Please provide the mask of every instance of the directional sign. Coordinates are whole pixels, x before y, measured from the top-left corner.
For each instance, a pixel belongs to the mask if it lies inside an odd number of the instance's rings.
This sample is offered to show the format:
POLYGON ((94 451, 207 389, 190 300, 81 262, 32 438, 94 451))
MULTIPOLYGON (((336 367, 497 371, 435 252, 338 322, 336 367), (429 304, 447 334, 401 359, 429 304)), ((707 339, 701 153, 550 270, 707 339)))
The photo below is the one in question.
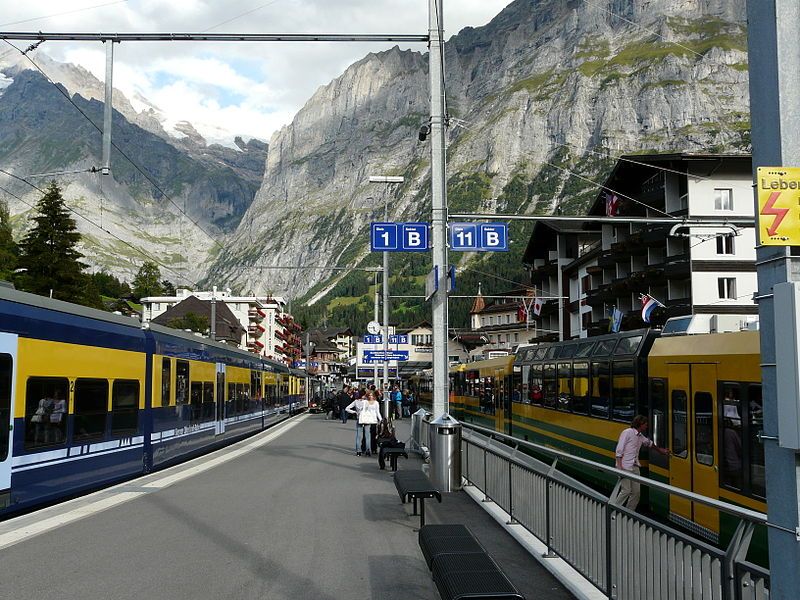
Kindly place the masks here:
POLYGON ((456 251, 473 251, 479 249, 478 225, 469 223, 452 223, 450 226, 450 249, 456 251))
POLYGON ((406 223, 401 224, 402 235, 401 240, 401 250, 408 252, 423 252, 428 251, 428 223, 422 222, 406 223))
POLYGON ((371 223, 371 251, 394 251, 398 250, 399 246, 398 225, 395 223, 371 223))
POLYGON ((364 363, 391 361, 407 361, 409 356, 409 351, 390 351, 386 354, 381 350, 364 350, 364 363))
POLYGON ((759 167, 757 171, 758 201, 759 207, 758 220, 759 240, 761 245, 795 246, 800 244, 800 168, 782 167, 759 167))
POLYGON ((486 251, 509 251, 508 244, 507 223, 492 223, 490 224, 481 224, 479 228, 480 249, 486 251))

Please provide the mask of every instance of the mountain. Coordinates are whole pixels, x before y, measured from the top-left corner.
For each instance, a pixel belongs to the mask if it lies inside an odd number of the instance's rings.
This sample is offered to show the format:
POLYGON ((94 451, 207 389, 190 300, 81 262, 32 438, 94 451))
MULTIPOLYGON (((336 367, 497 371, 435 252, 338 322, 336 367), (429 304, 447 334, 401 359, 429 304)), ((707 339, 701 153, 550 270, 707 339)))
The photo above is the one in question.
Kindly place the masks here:
MULTIPOLYGON (((180 284, 192 284, 203 275, 212 256, 222 247, 225 234, 234 230, 261 185, 268 148, 264 142, 236 140, 237 149, 207 144, 188 122, 180 124, 174 135, 164 130, 160 113, 142 98, 135 99, 140 111, 121 93, 115 89, 112 140, 112 177, 86 171, 101 165, 101 151, 104 86, 82 67, 57 62, 40 53, 35 60, 42 73, 26 60, 5 56, 0 68, 0 167, 42 188, 52 178, 59 182, 81 233, 87 263, 130 279, 144 261, 154 258, 161 263, 163 276, 180 284)), ((0 186, 4 188, 19 236, 28 225, 27 215, 42 193, 20 180, 0 174, 0 186)))
MULTIPOLYGON (((620 154, 636 152, 701 151, 749 151, 749 123, 745 0, 516 0, 484 27, 464 29, 445 43, 447 103, 449 116, 448 195, 450 212, 490 211, 532 213, 580 213, 597 194, 597 185, 620 154)), ((309 319, 337 313, 347 324, 368 320, 371 313, 370 275, 339 272, 332 267, 378 264, 378 257, 369 254, 368 222, 382 219, 385 201, 390 221, 430 220, 430 147, 415 136, 429 114, 427 54, 395 48, 366 56, 312 96, 291 123, 272 136, 264 180, 255 199, 210 269, 206 282, 287 295, 310 305, 309 319), (404 185, 369 186, 370 174, 404 175, 404 185), (269 268, 299 266, 297 270, 269 268)), ((524 279, 518 259, 530 230, 513 223, 514 250, 506 256, 454 256, 464 273, 462 292, 473 293, 479 279, 491 289, 507 288, 524 279)), ((405 255, 393 273, 393 287, 419 293, 430 258, 405 255)), ((418 302, 399 301, 392 319, 406 322, 426 315, 418 302)))

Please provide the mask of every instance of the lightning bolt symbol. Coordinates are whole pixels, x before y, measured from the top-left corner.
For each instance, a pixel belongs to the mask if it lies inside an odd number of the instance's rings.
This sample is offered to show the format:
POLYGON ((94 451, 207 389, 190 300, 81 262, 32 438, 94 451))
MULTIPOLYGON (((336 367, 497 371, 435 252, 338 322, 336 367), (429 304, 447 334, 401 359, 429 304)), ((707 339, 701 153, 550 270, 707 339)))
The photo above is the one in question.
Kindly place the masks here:
POLYGON ((767 234, 771 236, 775 235, 779 226, 790 209, 773 207, 782 192, 773 192, 765 204, 761 211, 761 215, 772 215, 775 217, 771 226, 767 230, 767 234))

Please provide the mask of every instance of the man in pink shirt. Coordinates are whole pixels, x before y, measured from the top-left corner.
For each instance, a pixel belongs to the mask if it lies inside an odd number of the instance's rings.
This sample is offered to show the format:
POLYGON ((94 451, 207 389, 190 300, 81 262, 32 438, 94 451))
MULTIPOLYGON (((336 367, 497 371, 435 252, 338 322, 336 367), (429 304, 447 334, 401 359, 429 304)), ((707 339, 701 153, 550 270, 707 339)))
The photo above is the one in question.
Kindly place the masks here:
MULTIPOLYGON (((648 418, 642 415, 637 415, 633 420, 630 428, 625 429, 620 435, 615 454, 616 458, 616 468, 640 475, 639 453, 642 446, 652 447, 658 452, 664 455, 670 454, 667 449, 659 448, 649 439, 643 435, 648 426, 648 418)), ((636 510, 640 497, 640 484, 628 478, 623 478, 617 500, 617 505, 626 506, 631 510, 636 510)))

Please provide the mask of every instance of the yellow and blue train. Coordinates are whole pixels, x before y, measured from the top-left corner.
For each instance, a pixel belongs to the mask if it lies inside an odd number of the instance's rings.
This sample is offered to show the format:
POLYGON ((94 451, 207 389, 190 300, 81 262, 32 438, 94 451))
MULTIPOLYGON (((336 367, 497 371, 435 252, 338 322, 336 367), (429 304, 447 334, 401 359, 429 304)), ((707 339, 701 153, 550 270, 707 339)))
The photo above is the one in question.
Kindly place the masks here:
POLYGON ((195 335, 153 324, 143 329, 138 320, 0 287, 0 516, 64 498, 170 465, 256 433, 304 407, 304 374, 279 363, 195 335))
MULTIPOLYGON (((539 344, 518 349, 516 355, 457 365, 450 370, 450 411, 455 418, 613 466, 617 439, 637 413, 649 416, 652 437, 658 446, 671 449, 670 456, 642 452, 643 474, 661 482, 766 513, 764 451, 759 436, 763 423, 758 331, 684 335, 663 335, 657 330, 644 329, 583 339, 539 344)), ((641 502, 653 512, 714 542, 725 542, 734 529, 718 511, 669 495, 652 491, 641 502)), ((573 474, 608 491, 615 483, 597 472, 576 470, 573 474)), ((427 398, 425 382, 420 380, 418 397, 424 405, 427 398)))

